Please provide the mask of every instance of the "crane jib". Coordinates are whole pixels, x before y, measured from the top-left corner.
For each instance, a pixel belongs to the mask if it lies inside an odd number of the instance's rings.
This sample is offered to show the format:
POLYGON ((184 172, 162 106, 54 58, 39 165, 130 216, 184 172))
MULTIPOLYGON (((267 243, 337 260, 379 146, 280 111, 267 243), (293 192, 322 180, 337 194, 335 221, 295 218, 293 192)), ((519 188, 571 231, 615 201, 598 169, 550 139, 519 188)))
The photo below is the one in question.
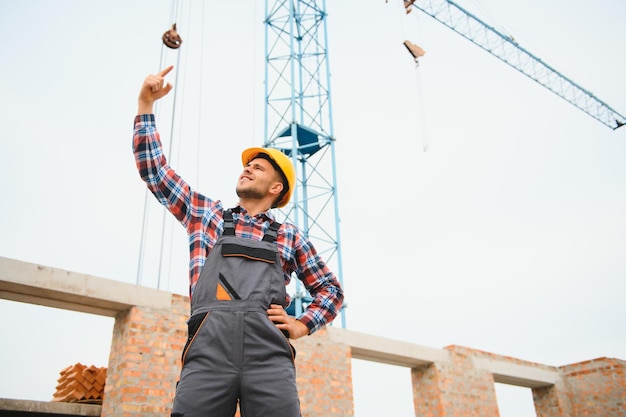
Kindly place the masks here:
POLYGON ((590 92, 579 85, 550 66, 521 46, 511 37, 500 32, 457 4, 450 0, 411 0, 409 6, 415 7, 456 32, 470 41, 543 86, 605 125, 615 130, 626 124, 626 117, 617 112, 590 92))

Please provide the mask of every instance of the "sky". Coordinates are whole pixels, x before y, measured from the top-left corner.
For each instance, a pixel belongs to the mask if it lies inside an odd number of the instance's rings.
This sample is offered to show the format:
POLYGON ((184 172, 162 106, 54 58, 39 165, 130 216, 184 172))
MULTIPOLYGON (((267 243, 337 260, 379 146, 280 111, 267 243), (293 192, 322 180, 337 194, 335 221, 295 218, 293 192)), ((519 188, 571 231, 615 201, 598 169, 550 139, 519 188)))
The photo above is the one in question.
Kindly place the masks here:
MULTIPOLYGON (((399 1, 327 2, 329 47, 344 281, 347 329, 437 348, 460 345, 557 367, 600 357, 626 358, 626 192, 626 127, 615 132, 421 12, 404 15, 399 1), (402 44, 406 38, 427 51, 417 67, 402 44)), ((4 178, 0 211, 0 256, 185 294, 187 290, 187 255, 185 230, 167 218, 146 191, 136 171, 130 145, 138 90, 145 76, 170 63, 177 67, 170 77, 176 88, 156 113, 171 165, 189 182, 205 194, 233 205, 241 149, 263 144, 263 3, 191 0, 176 8, 171 1, 0 1, 0 81, 0 176, 4 178), (160 36, 176 19, 186 52, 163 51, 160 36), (145 244, 141 244, 145 218, 145 244)), ((626 35, 626 3, 620 1, 458 0, 461 4, 621 113, 626 115, 626 56, 621 52, 626 35)), ((113 319, 0 300, 0 397, 49 401, 60 371, 73 363, 107 366, 113 319)), ((353 361, 355 416, 413 416, 409 369, 353 361)), ((496 384, 501 417, 534 416, 530 390, 496 384)))

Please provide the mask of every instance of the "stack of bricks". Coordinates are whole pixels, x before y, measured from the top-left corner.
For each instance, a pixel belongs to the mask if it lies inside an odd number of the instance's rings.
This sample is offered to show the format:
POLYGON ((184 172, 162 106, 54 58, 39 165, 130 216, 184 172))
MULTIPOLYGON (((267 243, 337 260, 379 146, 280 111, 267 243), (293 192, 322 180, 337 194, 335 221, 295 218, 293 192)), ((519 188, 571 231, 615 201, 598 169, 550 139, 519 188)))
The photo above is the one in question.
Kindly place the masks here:
POLYGON ((102 404, 106 377, 106 368, 100 368, 93 366, 88 367, 79 363, 67 367, 60 372, 60 377, 57 381, 56 391, 53 397, 53 401, 58 402, 102 404))

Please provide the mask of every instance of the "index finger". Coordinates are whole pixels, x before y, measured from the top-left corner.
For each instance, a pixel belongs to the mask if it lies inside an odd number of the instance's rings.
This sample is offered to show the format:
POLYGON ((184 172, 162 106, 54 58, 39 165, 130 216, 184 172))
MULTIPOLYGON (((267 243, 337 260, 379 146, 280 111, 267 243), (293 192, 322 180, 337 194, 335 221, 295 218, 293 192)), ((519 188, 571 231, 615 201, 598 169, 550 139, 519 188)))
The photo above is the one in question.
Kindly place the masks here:
POLYGON ((163 77, 164 77, 172 70, 174 66, 172 65, 169 66, 161 71, 156 75, 163 77))

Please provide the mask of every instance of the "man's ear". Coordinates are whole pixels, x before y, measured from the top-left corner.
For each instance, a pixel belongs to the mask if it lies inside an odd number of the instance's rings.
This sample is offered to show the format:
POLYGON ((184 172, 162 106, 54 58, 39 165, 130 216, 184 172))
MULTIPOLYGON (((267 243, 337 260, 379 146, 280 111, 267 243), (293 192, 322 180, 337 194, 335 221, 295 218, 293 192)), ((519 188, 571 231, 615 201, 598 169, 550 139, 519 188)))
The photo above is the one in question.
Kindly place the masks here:
POLYGON ((280 195, 283 190, 284 186, 282 183, 283 182, 275 182, 270 189, 270 193, 277 195, 276 196, 280 195))

